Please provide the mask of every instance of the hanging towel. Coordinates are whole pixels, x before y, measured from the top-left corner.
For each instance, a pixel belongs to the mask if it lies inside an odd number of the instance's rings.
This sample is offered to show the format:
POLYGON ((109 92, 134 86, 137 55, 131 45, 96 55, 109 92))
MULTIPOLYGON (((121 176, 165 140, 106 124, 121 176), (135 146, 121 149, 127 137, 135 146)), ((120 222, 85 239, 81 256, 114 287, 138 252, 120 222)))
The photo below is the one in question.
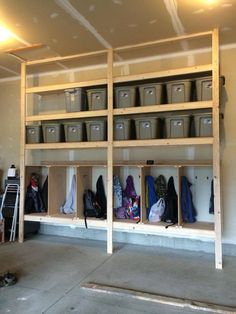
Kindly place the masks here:
POLYGON ((64 205, 60 207, 60 212, 64 213, 65 214, 70 214, 75 213, 76 209, 75 198, 76 200, 76 177, 74 174, 72 178, 70 190, 65 203, 64 205))

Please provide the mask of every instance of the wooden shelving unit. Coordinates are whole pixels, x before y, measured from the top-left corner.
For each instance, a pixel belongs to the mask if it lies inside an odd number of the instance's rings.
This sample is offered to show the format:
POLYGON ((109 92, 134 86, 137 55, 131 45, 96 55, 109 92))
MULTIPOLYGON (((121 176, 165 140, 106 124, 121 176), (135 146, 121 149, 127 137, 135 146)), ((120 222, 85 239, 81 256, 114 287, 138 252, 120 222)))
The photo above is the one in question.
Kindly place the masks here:
MULTIPOLYGON (((81 198, 82 194, 83 182, 80 181, 81 187, 77 185, 78 203, 77 214, 65 216, 49 208, 49 213, 35 214, 24 214, 24 198, 27 184, 26 179, 29 170, 33 167, 44 167, 49 169, 52 177, 57 172, 57 168, 75 167, 77 176, 81 181, 80 172, 83 167, 106 167, 107 216, 107 220, 88 219, 88 227, 107 230, 107 252, 112 254, 113 248, 112 230, 119 230, 128 232, 145 233, 160 235, 187 236, 199 236, 215 240, 215 265, 217 269, 222 269, 221 226, 220 175, 220 149, 219 126, 219 40, 218 29, 212 31, 145 43, 137 45, 99 51, 86 54, 82 54, 31 61, 22 63, 21 69, 21 185, 19 242, 23 241, 23 231, 24 221, 35 221, 51 223, 66 224, 84 227, 81 198), (183 167, 212 167, 214 180, 214 205, 215 209, 214 222, 197 222, 193 224, 185 224, 180 220, 177 225, 165 229, 165 223, 150 224, 144 214, 139 222, 115 220, 113 216, 113 175, 114 167, 137 167, 142 175, 148 167, 172 167, 176 170, 177 180, 179 180, 183 167), (201 73, 208 73, 212 74, 213 84, 212 101, 198 101, 173 104, 164 104, 153 106, 125 108, 114 108, 113 101, 113 92, 114 84, 125 83, 161 78, 168 78, 201 73), (113 141, 113 119, 118 116, 140 115, 154 113, 175 112, 205 109, 211 110, 213 117, 213 137, 166 139, 113 141), (212 62, 208 64, 130 75, 115 76, 113 72, 114 66, 113 54, 137 48, 141 48, 195 38, 206 37, 212 37, 212 62), (107 119, 107 141, 97 142, 54 143, 26 144, 25 128, 26 124, 48 121, 92 118, 103 117, 107 119), (80 81, 31 87, 27 87, 27 71, 28 67, 66 60, 73 60, 96 55, 107 55, 107 74, 105 78, 86 81, 80 81), (48 95, 65 91, 65 89, 81 87, 103 86, 107 87, 107 110, 85 111, 69 113, 65 112, 29 115, 27 113, 27 95, 48 95), (213 159, 209 161, 182 161, 174 160, 157 162, 150 166, 143 161, 115 161, 115 150, 124 148, 161 147, 170 147, 207 146, 212 146, 213 159), (65 150, 82 150, 85 149, 106 149, 107 162, 80 162, 68 160, 51 162, 43 161, 39 166, 31 166, 26 163, 27 155, 30 151, 65 150)), ((50 184, 51 194, 55 192, 55 188, 50 184)), ((141 193, 144 193, 142 184, 140 184, 141 193)), ((59 204, 54 204, 54 209, 59 204)), ((180 186, 177 191, 180 192, 180 186)))

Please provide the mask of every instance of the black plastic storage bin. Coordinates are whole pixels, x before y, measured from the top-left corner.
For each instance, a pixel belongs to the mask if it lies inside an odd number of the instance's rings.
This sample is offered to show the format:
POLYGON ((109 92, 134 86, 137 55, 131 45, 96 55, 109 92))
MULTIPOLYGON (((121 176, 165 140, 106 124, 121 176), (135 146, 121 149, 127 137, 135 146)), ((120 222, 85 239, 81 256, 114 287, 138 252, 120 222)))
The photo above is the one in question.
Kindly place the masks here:
POLYGON ((189 80, 183 80, 181 81, 175 81, 169 82, 166 84, 167 90, 167 99, 169 104, 174 103, 189 102, 191 99, 192 86, 192 82, 189 80))
POLYGON ((156 117, 141 117, 139 118, 134 118, 135 122, 136 135, 136 139, 153 139, 160 138, 160 119, 156 117))
POLYGON ((180 115, 176 116, 170 116, 165 118, 165 125, 166 137, 169 138, 184 138, 189 137, 190 129, 190 115, 180 115))
POLYGON ((151 84, 139 85, 140 105, 143 106, 156 105, 161 104, 162 100, 162 95, 163 85, 159 83, 155 83, 151 84))
POLYGON ((114 140, 129 140, 131 137, 131 119, 126 119, 128 118, 121 119, 115 119, 114 122, 114 140))
POLYGON ((84 110, 86 105, 86 96, 85 92, 83 88, 71 88, 73 89, 69 89, 65 90, 65 94, 66 110, 68 112, 76 112, 84 110))
POLYGON ((115 107, 118 108, 122 108, 133 107, 135 106, 136 96, 136 87, 132 86, 124 86, 120 87, 115 87, 115 107))
POLYGON ((65 139, 66 142, 79 142, 83 141, 84 137, 84 123, 81 121, 76 121, 74 122, 70 122, 64 123, 64 127, 65 139))
POLYGON ((198 137, 211 137, 212 135, 212 114, 210 113, 200 113, 198 114, 194 114, 194 118, 195 134, 198 137))
POLYGON ((27 125, 26 128, 26 143, 29 144, 37 143, 41 143, 43 138, 42 133, 42 129, 41 125, 27 125))
POLYGON ((88 107, 90 111, 97 110, 103 110, 107 108, 107 92, 106 88, 98 88, 94 89, 88 89, 87 92, 88 107))
MULTIPOLYGON (((211 100, 212 98, 212 77, 203 77, 205 78, 200 78, 196 80, 196 85, 197 99, 198 101, 202 101, 211 100)), ((220 94, 225 81, 225 80, 223 76, 222 75, 219 79, 220 85, 220 94)))
POLYGON ((106 121, 104 120, 92 120, 90 121, 86 121, 86 128, 87 140, 90 141, 105 141, 106 139, 106 121))
POLYGON ((64 141, 64 137, 63 126, 59 123, 50 123, 46 124, 46 123, 42 125, 43 129, 43 138, 45 143, 55 143, 64 141))

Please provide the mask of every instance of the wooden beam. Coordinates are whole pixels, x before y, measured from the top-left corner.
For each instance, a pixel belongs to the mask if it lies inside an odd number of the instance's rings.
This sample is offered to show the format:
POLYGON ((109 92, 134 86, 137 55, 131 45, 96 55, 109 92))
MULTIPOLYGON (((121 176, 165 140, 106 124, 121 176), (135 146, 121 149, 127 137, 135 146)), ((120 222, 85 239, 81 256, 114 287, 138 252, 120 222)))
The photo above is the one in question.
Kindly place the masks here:
POLYGON ((219 121, 220 117, 219 112, 219 77, 220 73, 219 66, 219 33, 218 29, 214 29, 212 39, 212 52, 213 74, 212 92, 213 104, 213 169, 214 191, 214 205, 215 227, 216 238, 215 243, 215 265, 217 269, 222 269, 222 241, 221 211, 221 199, 220 176, 220 128, 219 121))
POLYGON ((112 49, 109 49, 108 54, 108 58, 107 63, 108 61, 107 76, 108 84, 107 88, 108 94, 108 132, 108 140, 107 161, 107 169, 108 173, 107 178, 107 219, 108 223, 107 236, 107 252, 111 254, 113 251, 113 53, 112 49))
POLYGON ((29 150, 50 149, 71 149, 90 148, 107 148, 107 142, 105 141, 98 141, 96 142, 67 142, 51 143, 47 143, 31 144, 27 144, 25 145, 25 149, 29 150))
POLYGON ((152 41, 147 42, 133 45, 129 45, 121 47, 118 47, 113 50, 115 52, 119 52, 127 50, 140 48, 152 46, 160 44, 171 43, 178 41, 196 38, 207 36, 210 36, 212 33, 212 31, 206 31, 208 32, 203 32, 186 35, 178 36, 179 37, 174 37, 152 41))
POLYGON ((26 154, 25 147, 26 140, 25 127, 26 105, 26 97, 25 93, 26 81, 26 64, 23 62, 21 65, 21 117, 20 138, 20 197, 19 218, 19 242, 23 243, 24 239, 24 212, 25 189, 25 152, 26 154))
POLYGON ((101 51, 97 51, 86 53, 82 53, 68 56, 62 57, 54 57, 37 60, 31 61, 29 61, 25 64, 29 65, 33 65, 49 63, 53 62, 62 61, 72 60, 72 59, 88 57, 102 55, 107 53, 107 50, 99 50, 101 51))
POLYGON ((167 146, 196 145, 209 145, 213 144, 213 138, 209 137, 197 137, 195 138, 180 138, 160 139, 140 140, 114 141, 113 144, 114 147, 143 147, 162 146, 167 146))

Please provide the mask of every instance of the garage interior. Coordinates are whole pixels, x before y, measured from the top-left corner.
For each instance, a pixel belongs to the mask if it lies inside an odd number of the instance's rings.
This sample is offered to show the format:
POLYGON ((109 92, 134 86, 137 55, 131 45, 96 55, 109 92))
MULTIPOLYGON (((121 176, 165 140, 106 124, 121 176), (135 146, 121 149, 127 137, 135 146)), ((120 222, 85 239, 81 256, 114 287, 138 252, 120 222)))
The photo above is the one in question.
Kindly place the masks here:
POLYGON ((177 0, 56 0, 30 1, 2 0, 0 12, 0 91, 1 107, 0 167, 1 193, 0 256, 1 276, 8 272, 16 274, 17 283, 11 286, 4 284, 4 276, 0 278, 0 313, 236 313, 235 293, 236 245, 234 203, 235 169, 234 165, 235 145, 234 103, 235 99, 235 60, 236 3, 231 0, 201 0, 197 1, 177 0), (165 178, 164 209, 170 208, 171 201, 168 195, 172 177, 175 188, 175 214, 164 219, 165 211, 152 221, 151 211, 161 198, 158 188, 160 175, 165 178), (96 204, 103 213, 96 216, 85 213, 85 193, 88 189, 96 193, 96 204), (191 199, 185 204, 183 178, 187 178, 186 192, 191 199), (105 207, 98 200, 102 184, 104 189, 105 207), (29 197, 38 194, 43 203, 31 203, 29 197), (7 204, 10 186, 14 188, 13 202, 7 204), (161 96, 151 104, 153 91, 161 96), (121 180, 115 190, 115 178, 121 180), (73 139, 75 129, 80 138, 73 139), (151 182, 155 191, 151 194, 151 182))

